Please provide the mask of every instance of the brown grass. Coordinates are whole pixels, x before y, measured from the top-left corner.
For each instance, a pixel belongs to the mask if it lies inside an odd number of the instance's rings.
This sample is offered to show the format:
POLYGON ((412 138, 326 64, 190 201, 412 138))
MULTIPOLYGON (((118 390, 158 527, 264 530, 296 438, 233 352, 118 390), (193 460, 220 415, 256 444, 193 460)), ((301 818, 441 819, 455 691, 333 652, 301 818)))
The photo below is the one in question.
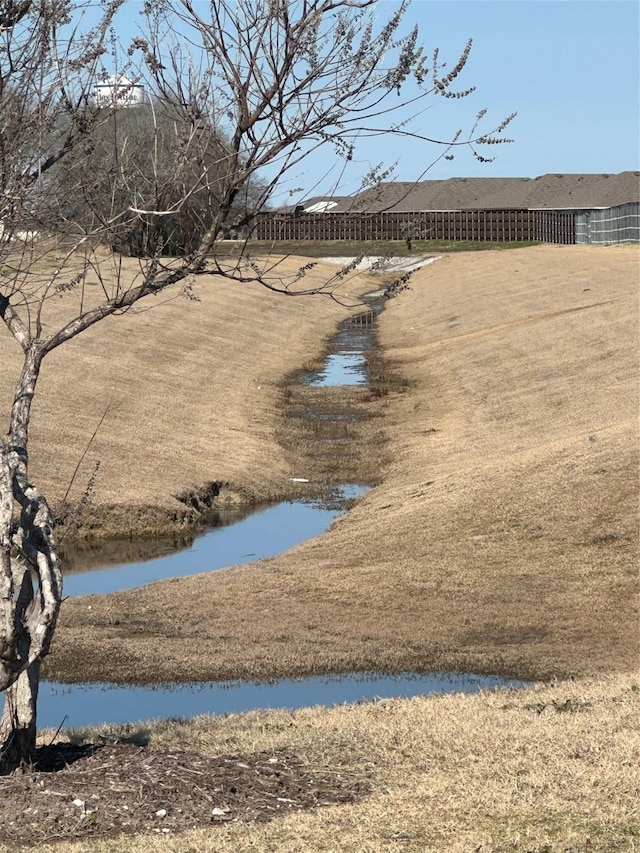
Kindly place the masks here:
MULTIPOLYGON (((378 322, 389 375, 403 378, 386 396, 354 401, 371 415, 359 427, 367 458, 380 460, 382 481, 325 535, 270 561, 95 599, 90 612, 82 600, 66 602, 49 672, 61 678, 140 680, 251 678, 357 670, 467 670, 546 678, 633 668, 638 664, 637 566, 638 562, 637 463, 638 247, 540 247, 507 253, 462 255, 445 258, 416 275, 411 290, 389 304, 378 322)), ((265 398, 275 401, 259 411, 274 433, 278 390, 263 379, 265 398)), ((305 458, 294 458, 300 442, 285 447, 296 475, 304 474, 305 458)), ((257 476, 246 457, 241 460, 252 483, 257 476)), ((253 457, 256 472, 264 471, 268 461, 253 457)), ((270 446, 277 460, 283 460, 283 448, 270 446)))
MULTIPOLYGON (((357 432, 367 451, 380 444, 380 483, 325 535, 272 560, 111 596, 66 602, 49 671, 60 677, 152 680, 277 675, 362 669, 471 669, 524 675, 581 677, 512 694, 455 695, 322 710, 253 714, 150 727, 151 744, 215 753, 289 749, 306 763, 370 779, 374 792, 361 803, 288 816, 265 827, 240 823, 161 838, 149 835, 106 842, 65 844, 68 853, 227 851, 497 851, 630 851, 638 847, 638 725, 637 512, 638 248, 547 247, 447 257, 415 276, 411 290, 389 304, 380 320, 380 338, 386 360, 387 392, 352 402, 367 413, 357 432)), ((103 409, 95 403, 114 388, 120 402, 102 439, 99 501, 132 501, 144 492, 149 503, 172 506, 167 494, 215 479, 226 479, 260 497, 277 492, 305 464, 305 441, 276 445, 300 428, 282 421, 287 405, 281 379, 316 355, 342 311, 327 303, 281 302, 264 293, 237 293, 217 287, 185 318, 175 305, 115 322, 106 335, 49 371, 34 434, 34 465, 44 480, 47 451, 57 459, 49 477, 63 481, 103 409), (125 353, 127 384, 102 385, 125 353), (277 324, 260 322, 264 311, 284 312, 277 324), (64 410, 60 437, 51 418, 59 405, 64 410), (152 323, 145 341, 129 323, 152 323), (160 365, 151 387, 142 378, 160 365)))
MULTIPOLYGON (((639 692, 637 678, 629 674, 477 695, 450 695, 291 712, 260 712, 216 718, 200 718, 188 723, 165 722, 136 729, 101 729, 102 738, 148 739, 153 750, 180 749, 212 755, 249 755, 257 752, 297 754, 308 767, 343 777, 347 786, 355 778, 368 780, 372 794, 355 803, 290 814, 266 824, 240 822, 199 828, 180 834, 123 836, 107 841, 64 842, 67 853, 189 853, 264 852, 398 853, 402 851, 464 853, 471 851, 546 853, 634 851, 640 840, 638 797, 640 774, 639 692)), ((60 846, 37 845, 38 851, 60 851, 60 846)))
MULTIPOLYGON (((187 509, 173 496, 218 480, 231 485, 225 493, 230 500, 263 501, 290 492, 291 461, 275 440, 278 384, 287 372, 299 368, 310 353, 321 353, 325 340, 350 311, 325 297, 296 298, 275 295, 259 285, 240 284, 205 275, 195 283, 196 302, 180 296, 179 288, 162 298, 148 300, 125 315, 109 318, 47 357, 38 388, 31 433, 31 475, 55 507, 60 504, 84 451, 90 446, 70 491, 70 504, 78 503, 99 461, 100 465, 82 532, 96 536, 109 531, 138 534, 170 527, 174 515, 178 527, 187 509), (92 443, 91 438, 103 415, 104 421, 92 443)), ((0 403, 7 412, 20 365, 19 350, 3 327, 0 403)), ((54 328, 75 307, 74 294, 48 301, 44 326, 54 328)), ((304 287, 323 284, 337 267, 320 262, 304 279, 304 287)), ((341 283, 339 291, 353 296, 367 289, 367 276, 352 274, 341 283)), ((273 273, 292 275, 303 262, 287 258, 273 273)), ((132 280, 139 268, 136 261, 125 258, 123 276, 132 280)), ((95 299, 101 292, 96 280, 87 287, 87 300, 95 299)))

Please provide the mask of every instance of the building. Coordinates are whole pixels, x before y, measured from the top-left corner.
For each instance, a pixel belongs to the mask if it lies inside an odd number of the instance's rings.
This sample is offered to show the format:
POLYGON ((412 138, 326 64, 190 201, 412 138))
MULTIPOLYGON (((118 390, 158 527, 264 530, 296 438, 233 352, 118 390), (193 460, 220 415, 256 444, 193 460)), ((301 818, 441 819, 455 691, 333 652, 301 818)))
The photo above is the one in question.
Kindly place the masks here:
POLYGON ((616 174, 549 174, 534 178, 456 178, 415 182, 383 182, 351 197, 315 197, 271 215, 273 228, 262 222, 265 239, 278 239, 276 225, 279 224, 280 239, 304 239, 301 229, 306 228, 306 239, 406 239, 409 235, 416 239, 525 240, 537 239, 569 243, 605 243, 640 242, 640 172, 629 171, 616 174), (297 238, 292 234, 296 227, 283 227, 294 218, 300 223, 297 238), (333 218, 333 226, 320 220, 333 218))
POLYGON ((135 83, 121 75, 106 78, 103 82, 96 85, 93 94, 94 103, 98 106, 116 106, 120 107, 137 106, 145 102, 145 95, 144 88, 141 84, 135 83))

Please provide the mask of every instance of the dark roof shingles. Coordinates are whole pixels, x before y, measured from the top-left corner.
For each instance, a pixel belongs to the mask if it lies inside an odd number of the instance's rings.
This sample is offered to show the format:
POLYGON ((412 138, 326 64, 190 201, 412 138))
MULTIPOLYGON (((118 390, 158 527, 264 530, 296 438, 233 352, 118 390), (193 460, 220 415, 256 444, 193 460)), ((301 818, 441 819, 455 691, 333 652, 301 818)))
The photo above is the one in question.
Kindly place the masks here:
MULTIPOLYGON (((513 209, 583 209, 606 208, 632 202, 640 202, 640 172, 627 171, 616 174, 548 174, 534 178, 455 178, 414 182, 392 182, 384 183, 351 197, 336 197, 337 204, 331 212, 412 212, 432 210, 513 209)), ((304 204, 308 207, 312 200, 304 204)))

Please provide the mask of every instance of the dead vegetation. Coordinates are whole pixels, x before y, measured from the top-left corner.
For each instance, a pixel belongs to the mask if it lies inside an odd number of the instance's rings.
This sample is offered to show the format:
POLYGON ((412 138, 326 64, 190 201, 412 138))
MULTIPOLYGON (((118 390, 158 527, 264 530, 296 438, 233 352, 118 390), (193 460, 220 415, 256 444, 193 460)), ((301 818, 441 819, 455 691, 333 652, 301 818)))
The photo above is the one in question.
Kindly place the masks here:
POLYGON ((351 778, 323 768, 306 767, 296 756, 274 752, 261 754, 219 755, 212 756, 175 749, 155 750, 132 743, 105 742, 101 744, 56 743, 38 748, 34 772, 0 779, 3 807, 0 819, 0 842, 14 849, 29 848, 45 843, 67 843, 79 838, 90 840, 140 834, 166 836, 199 827, 217 827, 229 822, 267 822, 292 811, 352 802, 366 795, 369 787, 365 779, 351 778))
MULTIPOLYGON (((183 496, 195 496, 200 504, 214 482, 223 484, 224 504, 253 503, 286 497, 291 489, 290 459, 275 440, 279 384, 286 373, 299 368, 311 351, 321 353, 325 340, 350 310, 325 297, 289 298, 271 293, 257 284, 237 284, 211 275, 198 278, 195 301, 181 297, 179 289, 143 308, 131 308, 125 316, 110 319, 48 356, 40 381, 32 430, 31 470, 62 521, 57 535, 99 538, 111 534, 135 537, 153 532, 185 531, 197 520, 198 508, 183 496), (77 511, 98 464, 99 468, 79 519, 77 511)), ((0 380, 0 398, 7 406, 14 390, 10 385, 20 354, 7 345, 0 380)), ((367 289, 367 275, 352 273, 339 285, 350 299, 367 289)), ((305 276, 310 286, 335 272, 335 266, 319 264, 305 276)), ((58 321, 67 303, 55 299, 47 306, 51 323, 58 321)), ((286 259, 275 270, 283 275, 299 269, 299 260, 286 259)), ((134 259, 123 259, 124 275, 135 276, 139 269, 134 259)))
POLYGON ((366 486, 376 485, 380 482, 382 455, 387 441, 379 415, 379 409, 373 402, 370 388, 355 386, 343 386, 316 388, 299 384, 295 372, 288 380, 283 390, 281 416, 276 437, 282 446, 289 448, 292 458, 298 460, 305 479, 310 480, 309 491, 317 493, 324 488, 349 483, 355 483, 366 486))
MULTIPOLYGON (((387 392, 326 396, 281 384, 291 353, 273 339, 274 370, 265 379, 263 361, 245 358, 242 388, 260 385, 264 397, 243 410, 229 373, 229 433, 222 408, 208 407, 207 460, 199 479, 195 466, 183 477, 172 443, 162 431, 149 475, 164 496, 226 477, 258 496, 306 472, 327 480, 364 461, 352 449, 335 465, 335 449, 359 441, 373 489, 326 534, 272 560, 113 595, 65 602, 49 673, 57 678, 134 681, 258 678, 354 670, 459 669, 567 680, 512 693, 436 697, 331 709, 254 714, 77 734, 78 744, 144 738, 151 751, 234 756, 251 767, 252 755, 286 756, 311 774, 322 768, 370 791, 354 803, 287 814, 265 826, 244 817, 161 836, 146 816, 138 834, 63 843, 68 853, 113 853, 337 850, 353 853, 388 851, 631 851, 638 843, 638 527, 637 508, 638 248, 539 247, 506 253, 449 257, 416 275, 410 291, 388 304, 378 324, 383 358, 377 370, 387 392), (327 402, 328 424, 310 428, 304 413, 327 402), (333 454, 315 454, 314 431, 334 441, 333 454), (226 458, 234 439, 244 451, 226 458), (358 414, 352 421, 340 421, 348 409, 358 414)), ((315 326, 301 312, 290 325, 291 351, 297 353, 297 330, 319 346, 335 325, 332 309, 315 326)), ((144 460, 143 440, 120 408, 123 428, 144 460)), ((263 306, 258 300, 244 327, 238 310, 236 331, 255 327, 263 306)), ((175 429, 199 410, 198 393, 180 419, 169 414, 175 429)), ((100 468, 105 496, 110 493, 108 455, 100 468)), ((170 408, 176 387, 158 394, 170 408)), ((54 842, 33 845, 35 850, 60 850, 54 842)), ((68 370, 83 370, 79 359, 68 370)))
POLYGON ((506 253, 461 255, 441 260, 415 275, 411 291, 390 302, 378 322, 389 393, 383 395, 290 387, 285 401, 294 415, 325 401, 334 413, 353 405, 356 421, 316 426, 299 416, 282 420, 284 391, 264 385, 266 409, 282 442, 272 456, 253 456, 252 482, 286 453, 292 476, 337 478, 342 470, 376 486, 325 535, 272 560, 104 597, 66 602, 48 673, 60 679, 128 681, 250 679, 350 671, 458 670, 547 678, 633 668, 638 663, 637 374, 637 247, 539 247, 506 253), (357 443, 333 441, 330 453, 319 452, 315 434, 352 435, 357 443))
POLYGON ((2 781, 1 850, 16 850, 11 820, 31 850, 50 853, 217 853, 329 851, 344 853, 464 853, 481 849, 497 853, 632 853, 640 839, 638 804, 640 773, 639 691, 637 674, 619 675, 477 694, 451 694, 405 700, 387 700, 355 706, 249 713, 74 732, 71 745, 61 746, 58 756, 68 758, 69 769, 2 781))

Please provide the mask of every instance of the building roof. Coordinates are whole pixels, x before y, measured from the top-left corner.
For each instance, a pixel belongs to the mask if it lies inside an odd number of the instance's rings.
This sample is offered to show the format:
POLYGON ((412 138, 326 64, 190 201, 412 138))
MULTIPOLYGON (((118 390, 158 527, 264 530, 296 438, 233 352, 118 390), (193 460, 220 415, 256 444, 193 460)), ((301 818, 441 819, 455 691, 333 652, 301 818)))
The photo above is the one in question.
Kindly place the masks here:
POLYGON ((327 212, 408 212, 449 210, 502 209, 561 210, 606 208, 632 202, 640 202, 640 172, 628 171, 615 174, 548 174, 535 178, 455 178, 414 182, 383 182, 377 186, 351 197, 315 197, 298 206, 306 212, 319 212, 321 207, 327 212), (335 206, 329 207, 329 201, 335 202, 335 206))
POLYGON ((548 174, 535 179, 527 200, 529 209, 558 209, 562 206, 566 209, 607 208, 631 202, 640 202, 640 172, 628 171, 615 174, 576 174, 564 175, 548 174))

